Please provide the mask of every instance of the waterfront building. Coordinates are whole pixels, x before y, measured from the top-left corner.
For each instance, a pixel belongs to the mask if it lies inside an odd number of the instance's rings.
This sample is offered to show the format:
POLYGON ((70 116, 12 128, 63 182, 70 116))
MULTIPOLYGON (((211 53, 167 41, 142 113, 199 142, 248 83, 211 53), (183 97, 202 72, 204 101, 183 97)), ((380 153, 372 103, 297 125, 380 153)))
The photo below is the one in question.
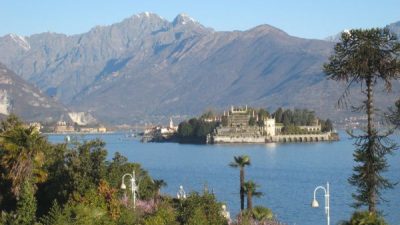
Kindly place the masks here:
POLYGON ((100 127, 80 127, 79 130, 80 132, 85 133, 106 133, 107 131, 106 127, 102 126, 98 126, 100 127))
POLYGON ((98 128, 98 132, 101 133, 106 133, 107 132, 107 128, 103 126, 101 126, 98 128))
POLYGON ((274 118, 270 118, 266 117, 265 119, 264 117, 264 129, 266 133, 264 133, 268 136, 275 136, 276 134, 276 125, 275 120, 274 118))
POLYGON ((58 121, 54 129, 54 132, 57 133, 68 133, 73 132, 75 131, 74 126, 71 125, 65 121, 58 121))
POLYGON ((321 125, 316 125, 312 126, 299 126, 299 128, 308 132, 321 132, 321 125))
POLYGON ((299 128, 308 132, 321 132, 321 125, 318 119, 315 119, 314 123, 313 121, 313 125, 307 126, 299 126, 299 128))
POLYGON ((221 120, 221 118, 220 117, 216 117, 216 116, 212 118, 204 118, 203 121, 206 122, 210 122, 208 123, 213 122, 220 122, 221 120))
POLYGON ((97 133, 98 129, 93 127, 81 127, 80 129, 79 127, 79 131, 83 133, 97 133))
POLYGON ((285 126, 281 123, 275 123, 275 134, 277 135, 281 134, 284 127, 285 126))
MULTIPOLYGON (((265 143, 264 129, 267 129, 268 127, 264 128, 258 126, 250 125, 249 122, 251 118, 255 118, 255 112, 248 109, 248 107, 246 106, 242 108, 232 106, 228 113, 224 115, 222 121, 221 125, 216 128, 212 134, 207 137, 207 142, 212 143, 265 143)), ((270 127, 267 132, 271 132, 270 127)), ((271 123, 267 125, 272 125, 271 123)))
POLYGON ((145 129, 144 134, 142 140, 142 142, 155 141, 161 141, 166 140, 173 136, 173 135, 177 133, 178 129, 178 126, 175 126, 173 122, 172 118, 170 118, 169 125, 166 127, 161 126, 157 126, 147 129, 145 129))
POLYGON ((262 118, 258 117, 253 109, 249 109, 247 106, 243 107, 235 107, 231 106, 230 110, 222 115, 221 123, 211 134, 207 136, 207 143, 255 143, 278 142, 300 142, 323 141, 337 140, 338 139, 337 135, 334 135, 330 132, 321 133, 321 125, 318 120, 315 120, 313 125, 309 126, 297 126, 302 130, 306 131, 306 132, 295 134, 286 134, 283 132, 284 125, 280 123, 276 123, 275 118, 266 117, 262 118))

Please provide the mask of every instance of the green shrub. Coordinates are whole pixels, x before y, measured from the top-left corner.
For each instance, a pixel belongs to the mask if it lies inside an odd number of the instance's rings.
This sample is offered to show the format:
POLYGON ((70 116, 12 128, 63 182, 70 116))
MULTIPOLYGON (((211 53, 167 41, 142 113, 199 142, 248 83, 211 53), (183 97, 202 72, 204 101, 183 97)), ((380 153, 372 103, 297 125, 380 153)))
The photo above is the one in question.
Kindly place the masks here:
POLYGON ((175 212, 174 209, 168 204, 164 203, 159 205, 157 211, 152 215, 145 219, 144 225, 178 225, 178 223, 176 220, 177 217, 175 212))
POLYGON ((360 212, 356 212, 354 213, 349 221, 344 221, 339 224, 341 225, 387 225, 387 224, 383 218, 378 214, 374 213, 371 213, 367 211, 364 211, 360 212))
POLYGON ((227 220, 223 216, 221 212, 222 208, 222 204, 218 203, 214 195, 206 192, 202 196, 198 193, 194 192, 189 195, 187 199, 175 201, 175 206, 178 212, 178 221, 182 224, 199 225, 203 224, 210 225, 227 225, 227 220))

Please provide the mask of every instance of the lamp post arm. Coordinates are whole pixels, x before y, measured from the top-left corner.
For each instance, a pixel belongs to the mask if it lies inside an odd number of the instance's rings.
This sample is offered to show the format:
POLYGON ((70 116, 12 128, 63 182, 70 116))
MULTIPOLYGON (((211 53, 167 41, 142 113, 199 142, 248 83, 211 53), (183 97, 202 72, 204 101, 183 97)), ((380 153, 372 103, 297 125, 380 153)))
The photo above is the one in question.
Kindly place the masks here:
POLYGON ((316 194, 317 190, 321 189, 324 190, 325 194, 324 196, 325 198, 325 213, 327 216, 327 225, 330 225, 330 211, 329 207, 330 203, 329 200, 330 202, 329 196, 330 198, 329 189, 329 184, 327 181, 327 186, 326 188, 322 186, 319 186, 315 188, 314 193, 314 201, 316 198, 316 194))
POLYGON ((122 177, 122 183, 124 183, 124 180, 126 176, 127 176, 131 177, 132 180, 132 176, 133 175, 126 173, 128 174, 124 174, 122 177))
POLYGON ((323 189, 325 193, 326 196, 327 192, 328 191, 324 188, 326 187, 321 186, 319 186, 315 188, 314 193, 314 199, 316 199, 316 191, 319 189, 323 189))

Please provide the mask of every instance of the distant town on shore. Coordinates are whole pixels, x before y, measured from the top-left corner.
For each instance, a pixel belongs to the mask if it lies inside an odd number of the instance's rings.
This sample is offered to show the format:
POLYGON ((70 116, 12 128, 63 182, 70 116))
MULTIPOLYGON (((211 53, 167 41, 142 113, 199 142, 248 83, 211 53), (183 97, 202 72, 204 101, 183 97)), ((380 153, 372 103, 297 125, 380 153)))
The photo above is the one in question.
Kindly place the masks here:
MULTIPOLYGON (((98 121, 94 120, 89 123, 79 123, 70 118, 51 123, 35 121, 25 124, 34 127, 41 133, 56 134, 100 134, 118 132, 128 132, 127 137, 132 138, 140 138, 142 142, 168 142, 212 144, 227 143, 265 143, 304 142, 335 141, 340 139, 335 129, 360 129, 366 121, 366 116, 344 118, 339 121, 333 121, 329 119, 323 120, 316 116, 314 111, 306 109, 290 109, 278 108, 275 112, 271 113, 264 109, 245 106, 239 107, 232 106, 228 109, 219 113, 213 110, 209 110, 197 118, 190 118, 189 116, 175 115, 169 117, 169 123, 166 125, 160 125, 166 120, 166 116, 155 125, 149 121, 131 125, 127 124, 117 125, 104 124, 98 121)), ((378 127, 383 125, 377 123, 378 127)))

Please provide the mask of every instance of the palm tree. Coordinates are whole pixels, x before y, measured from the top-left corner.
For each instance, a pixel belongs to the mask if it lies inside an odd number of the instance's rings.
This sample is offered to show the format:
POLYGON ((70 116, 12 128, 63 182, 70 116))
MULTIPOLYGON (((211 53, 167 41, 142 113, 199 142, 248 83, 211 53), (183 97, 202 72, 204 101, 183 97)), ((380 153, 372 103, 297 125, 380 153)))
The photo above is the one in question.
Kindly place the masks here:
POLYGON ((244 184, 245 180, 244 167, 250 165, 250 160, 249 156, 245 155, 241 155, 243 156, 236 156, 234 157, 234 161, 229 164, 231 167, 240 169, 240 202, 241 210, 245 209, 244 208, 244 184))
POLYGON ((162 179, 155 179, 157 180, 153 180, 154 186, 154 187, 156 190, 154 197, 154 202, 157 204, 161 194, 160 192, 161 188, 167 186, 167 183, 162 179))
POLYGON ((23 125, 23 122, 14 114, 10 114, 6 119, 1 121, 0 124, 0 132, 2 133, 8 130, 14 129, 15 127, 19 127, 23 125))
POLYGON ((255 206, 252 210, 252 214, 254 219, 258 221, 263 221, 272 220, 274 216, 273 215, 272 211, 268 208, 261 206, 255 206))
POLYGON ((257 188, 260 186, 258 185, 252 181, 248 181, 244 183, 244 191, 247 195, 247 209, 250 211, 252 211, 253 206, 252 203, 252 197, 260 197, 264 194, 261 192, 257 191, 257 188))
POLYGON ((342 97, 338 100, 339 105, 346 105, 350 87, 354 84, 360 84, 363 89, 362 93, 367 96, 361 107, 356 107, 357 110, 365 110, 367 115, 367 127, 365 135, 353 136, 356 140, 355 144, 357 148, 354 154, 355 161, 359 164, 353 168, 354 174, 349 178, 349 182, 353 185, 357 187, 357 194, 353 194, 355 201, 354 206, 358 208, 363 205, 367 205, 370 212, 376 213, 376 205, 379 201, 380 193, 380 189, 391 188, 393 185, 386 179, 379 174, 386 170, 388 166, 384 155, 390 154, 397 146, 393 144, 388 144, 387 135, 380 135, 374 125, 374 118, 373 91, 375 84, 379 81, 385 83, 385 90, 389 92, 391 89, 391 81, 400 77, 400 44, 397 40, 396 36, 390 33, 389 29, 373 29, 363 30, 359 29, 357 30, 352 30, 342 33, 341 40, 334 48, 334 53, 330 58, 328 63, 324 65, 324 70, 328 78, 337 81, 345 81, 347 86, 342 97))
POLYGON ((45 160, 44 148, 46 147, 46 139, 33 127, 25 128, 21 126, 17 126, 14 128, 3 132, 0 136, 0 147, 2 151, 0 158, 0 164, 5 170, 5 178, 10 180, 12 185, 11 190, 17 198, 19 197, 21 188, 25 180, 33 183, 32 184, 40 183, 45 181, 47 177, 47 173, 42 168, 44 164, 45 160))

